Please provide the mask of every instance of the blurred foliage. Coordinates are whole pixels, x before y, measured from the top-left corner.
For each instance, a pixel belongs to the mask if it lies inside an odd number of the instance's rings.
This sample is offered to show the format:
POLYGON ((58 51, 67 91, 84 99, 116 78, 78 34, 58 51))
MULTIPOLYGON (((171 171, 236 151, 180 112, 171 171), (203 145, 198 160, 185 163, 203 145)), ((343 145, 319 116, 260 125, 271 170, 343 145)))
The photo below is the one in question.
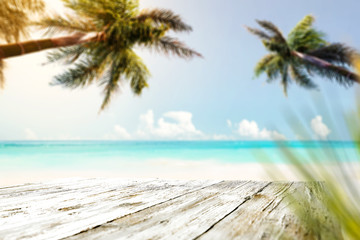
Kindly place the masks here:
MULTIPOLYGON (((344 114, 347 125, 347 134, 352 137, 356 155, 356 159, 338 144, 342 142, 322 141, 318 142, 319 146, 317 152, 307 148, 305 156, 302 154, 298 155, 294 150, 279 144, 281 150, 282 158, 288 165, 292 172, 293 177, 311 183, 316 182, 321 189, 317 189, 315 196, 316 200, 329 212, 329 215, 339 223, 344 239, 360 239, 360 171, 360 127, 358 123, 360 122, 360 104, 357 100, 357 109, 350 113, 344 114)), ((309 205, 300 207, 292 204, 294 211, 304 226, 311 231, 312 239, 324 239, 323 235, 332 236, 323 232, 323 225, 326 220, 323 215, 314 214, 317 212, 308 210, 318 206, 309 205)), ((306 139, 312 139, 311 133, 304 122, 303 117, 309 115, 309 107, 304 114, 287 113, 288 122, 294 133, 300 135, 306 139)), ((274 180, 285 179, 289 173, 282 170, 275 165, 277 164, 273 164, 265 169, 267 170, 274 180)), ((306 203, 309 202, 309 194, 304 192, 296 192, 291 196, 291 201, 306 203)), ((322 109, 323 111, 332 111, 326 102, 322 100, 320 101, 315 101, 315 109, 322 109)), ((326 119, 333 126, 339 126, 332 120, 331 113, 328 112, 326 119)), ((334 231, 334 236, 337 229, 329 229, 329 231, 334 231)), ((333 131, 343 131, 343 129, 333 129, 333 131)), ((268 161, 272 161, 269 156, 265 156, 268 161)), ((347 135, 343 133, 340 135, 347 135)))
POLYGON ((176 39, 167 35, 170 30, 174 32, 189 32, 193 29, 182 21, 181 17, 170 10, 161 9, 139 10, 139 4, 137 0, 120 0, 116 1, 102 0, 62 0, 67 8, 73 10, 64 15, 56 15, 44 18, 37 25, 47 30, 47 34, 66 33, 97 33, 97 40, 60 49, 51 53, 48 58, 50 63, 59 61, 72 66, 63 73, 55 77, 53 84, 71 88, 84 87, 96 82, 103 87, 105 96, 101 108, 104 109, 109 103, 112 97, 119 89, 119 84, 125 80, 129 80, 132 91, 138 95, 148 86, 147 80, 150 74, 142 60, 135 52, 134 47, 144 47, 153 49, 166 55, 170 54, 187 59, 201 55, 176 39))
MULTIPOLYGON (((118 92, 122 83, 126 80, 130 82, 131 89, 136 95, 140 95, 143 89, 148 86, 149 71, 134 49, 141 47, 148 48, 167 55, 171 54, 182 58, 189 59, 202 56, 177 39, 168 35, 169 32, 189 32, 193 29, 182 20, 180 16, 169 10, 163 9, 139 10, 139 0, 61 0, 67 9, 66 13, 58 13, 43 16, 39 21, 31 23, 46 31, 46 35, 63 34, 61 37, 48 39, 35 40, 24 43, 2 45, 0 49, 0 87, 4 85, 4 77, 2 73, 4 66, 1 55, 5 58, 5 51, 14 52, 10 57, 25 54, 25 46, 33 52, 51 48, 59 48, 48 55, 49 62, 60 62, 71 66, 55 78, 52 84, 72 88, 84 87, 94 83, 103 87, 105 96, 101 106, 101 111, 108 105, 113 95, 118 92)), ((2 37, 6 42, 18 41, 21 35, 26 35, 26 26, 30 23, 29 16, 42 10, 44 6, 43 2, 39 0, 0 0, 0 41, 2 37)))
MULTIPOLYGON (((309 230, 305 239, 337 239, 339 229, 328 229, 329 232, 324 233, 324 224, 331 218, 339 224, 344 239, 360 239, 360 125, 360 97, 356 102, 356 110, 350 113, 343 113, 346 123, 346 129, 333 129, 333 131, 342 131, 339 136, 347 135, 351 137, 357 153, 355 159, 347 154, 343 148, 335 145, 342 143, 329 141, 319 141, 319 148, 315 151, 305 147, 305 154, 300 153, 278 141, 278 147, 283 160, 287 163, 287 172, 283 171, 280 166, 275 163, 264 166, 271 177, 275 180, 294 178, 305 181, 307 185, 312 185, 307 192, 296 192, 291 194, 289 204, 304 228, 309 230), (315 207, 323 207, 330 215, 318 214, 315 207), (315 202, 321 205, 310 205, 315 202), (290 204, 295 202, 300 204, 290 204)), ((286 95, 289 82, 293 80, 302 87, 311 88, 317 87, 310 78, 315 74, 326 78, 335 80, 342 85, 349 86, 358 81, 358 77, 360 73, 360 58, 357 51, 341 43, 327 43, 324 39, 324 34, 313 28, 314 18, 309 15, 299 22, 289 34, 286 39, 275 25, 267 21, 256 21, 264 30, 248 28, 250 32, 261 39, 265 47, 270 53, 260 60, 255 69, 256 76, 266 73, 269 83, 280 77, 286 95), (352 72, 351 67, 357 71, 352 72)), ((321 109, 330 125, 340 128, 339 124, 331 118, 337 102, 327 103, 325 98, 313 100, 313 106, 304 108, 307 109, 300 114, 288 111, 285 116, 290 127, 296 136, 301 136, 302 139, 313 139, 307 121, 307 116, 314 116, 314 110, 321 109)), ((265 154, 258 157, 266 162, 271 163, 271 157, 265 154)))
MULTIPOLYGON (((33 14, 41 12, 44 8, 44 4, 42 0, 0 0, 0 42, 4 41, 9 43, 10 42, 18 42, 21 36, 27 37, 28 35, 27 27, 29 26, 30 22, 30 18, 33 14)), ((0 54, 0 89, 4 87, 4 77, 3 72, 5 65, 4 61, 1 58, 1 51, 0 54)))
POLYGON ((30 16, 43 10, 44 4, 42 0, 0 0, 0 40, 4 40, 7 42, 15 42, 19 41, 20 37, 28 35, 27 28, 30 23, 30 16))
POLYGON ((354 49, 341 43, 327 43, 324 38, 324 34, 312 27, 314 20, 314 16, 308 15, 303 18, 285 38, 279 29, 272 23, 268 21, 261 21, 257 20, 257 22, 263 30, 247 27, 248 31, 261 39, 264 46, 270 53, 262 58, 257 64, 255 68, 255 76, 257 77, 266 72, 268 82, 272 82, 280 77, 284 92, 286 96, 288 87, 292 80, 302 87, 310 89, 316 89, 317 85, 312 80, 313 75, 317 75, 323 77, 333 80, 344 86, 349 86, 358 81, 357 75, 350 71, 348 67, 352 66, 352 57, 358 54, 354 49))

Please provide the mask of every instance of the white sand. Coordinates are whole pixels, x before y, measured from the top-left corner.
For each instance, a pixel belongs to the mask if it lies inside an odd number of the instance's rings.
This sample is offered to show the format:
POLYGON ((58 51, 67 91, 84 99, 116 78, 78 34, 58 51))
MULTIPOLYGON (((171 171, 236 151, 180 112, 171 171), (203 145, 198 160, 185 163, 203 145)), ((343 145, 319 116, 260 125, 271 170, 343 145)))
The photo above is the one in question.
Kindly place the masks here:
MULTIPOLYGON (((196 180, 200 179, 207 180, 215 179, 218 180, 243 180, 266 181, 280 180, 281 181, 300 181, 304 179, 298 177, 291 165, 287 164, 261 164, 257 163, 229 164, 220 163, 215 161, 204 161, 202 162, 160 159, 156 160, 151 160, 144 163, 129 163, 117 167, 111 170, 42 170, 0 171, 0 186, 5 186, 28 183, 41 182, 57 179, 72 178, 76 177, 85 178, 111 178, 134 179, 173 179, 196 180)), ((355 173, 360 174, 360 169, 359 164, 344 164, 342 168, 349 172, 348 174, 353 178, 360 179, 355 173)), ((312 167, 314 170, 314 166, 307 166, 307 168, 312 167)), ((331 169, 333 172, 334 166, 331 169)))
MULTIPOLYGON (((142 179, 150 178, 167 179, 180 179, 189 180, 206 179, 229 180, 245 180, 268 181, 274 180, 266 172, 264 165, 258 164, 222 164, 214 162, 209 162, 169 161, 165 160, 163 161, 155 161, 149 162, 144 166, 135 166, 123 168, 118 168, 115 170, 86 170, 82 171, 64 170, 35 170, 9 171, 0 173, 0 186, 4 186, 36 182, 41 182, 56 179, 79 177, 84 178, 92 178, 96 177, 107 178, 142 179)), ((291 179, 296 181, 296 177, 287 170, 289 166, 283 165, 276 165, 283 172, 288 173, 281 179, 286 180, 291 179)))

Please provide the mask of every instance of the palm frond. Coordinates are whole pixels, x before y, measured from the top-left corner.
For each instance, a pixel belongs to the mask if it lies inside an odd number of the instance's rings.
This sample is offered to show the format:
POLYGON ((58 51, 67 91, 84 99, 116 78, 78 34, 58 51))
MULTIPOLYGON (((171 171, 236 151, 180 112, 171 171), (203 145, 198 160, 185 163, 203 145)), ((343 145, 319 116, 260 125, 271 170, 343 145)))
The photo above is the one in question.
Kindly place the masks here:
POLYGON ((81 45, 77 45, 75 46, 68 47, 64 48, 61 48, 55 51, 50 52, 47 56, 48 63, 61 62, 65 63, 66 64, 74 63, 77 59, 78 60, 81 55, 88 49, 81 45))
POLYGON ((296 26, 292 29, 288 35, 288 39, 293 38, 298 32, 302 32, 306 31, 311 28, 313 23, 314 23, 315 19, 312 15, 307 15, 299 22, 298 22, 296 26))
POLYGON ((304 66, 307 71, 312 74, 314 73, 324 78, 326 78, 330 80, 333 80, 346 87, 351 87, 354 83, 355 82, 351 79, 349 77, 350 72, 342 71, 338 68, 335 65, 333 68, 329 67, 325 68, 325 67, 318 66, 307 62, 303 62, 304 66))
POLYGON ((323 47, 328 43, 324 40, 325 34, 313 28, 312 25, 315 19, 312 15, 307 15, 296 25, 288 35, 288 39, 287 40, 288 44, 292 50, 298 51, 306 53, 307 52, 319 48, 323 47))
POLYGON ((280 77, 286 95, 288 84, 292 78, 300 86, 310 89, 318 88, 309 77, 315 74, 336 81, 340 84, 346 86, 350 86, 355 82, 360 82, 360 77, 347 68, 354 65, 354 58, 360 55, 356 50, 340 43, 328 44, 325 40, 325 34, 313 28, 314 17, 308 15, 299 22, 289 34, 286 41, 280 31, 275 25, 267 21, 257 21, 259 25, 268 32, 264 32, 256 29, 248 28, 249 31, 261 38, 266 49, 271 53, 260 60, 255 68, 255 76, 257 77, 264 72, 267 74, 267 81, 271 82, 280 77))
POLYGON ((259 77, 267 68, 268 67, 268 63, 272 61, 277 56, 274 54, 267 54, 269 55, 265 55, 257 64, 254 71, 255 73, 255 77, 259 77))
POLYGON ((292 64, 289 67, 289 71, 291 76, 295 81, 296 83, 302 87, 309 89, 316 89, 317 87, 317 86, 302 69, 292 64))
POLYGON ((161 52, 165 53, 167 55, 173 54, 179 57, 188 59, 194 57, 202 57, 202 55, 194 50, 186 46, 185 44, 174 38, 166 36, 165 36, 150 42, 150 43, 153 48, 158 51, 161 52))
POLYGON ((283 67, 284 63, 283 64, 283 60, 280 56, 276 56, 273 58, 267 63, 265 72, 267 75, 267 82, 269 82, 269 83, 275 80, 279 77, 283 67))
POLYGON ((315 49, 321 48, 325 46, 326 46, 327 42, 324 39, 325 35, 321 32, 314 29, 309 29, 305 31, 300 31, 294 34, 294 37, 288 39, 288 44, 292 50, 299 51, 305 53, 306 53, 315 49))
POLYGON ((119 90, 119 82, 122 78, 130 81, 130 85, 133 92, 138 95, 142 93, 142 89, 148 86, 147 81, 148 76, 149 78, 149 71, 146 66, 142 61, 140 57, 135 54, 132 50, 128 50, 111 57, 115 59, 112 64, 105 77, 101 81, 101 85, 105 85, 104 92, 105 96, 102 104, 101 109, 102 110, 106 108, 110 102, 113 95, 115 93, 119 90))
POLYGON ((89 85, 97 76, 96 74, 97 72, 96 70, 98 66, 93 64, 90 62, 84 60, 77 63, 71 68, 67 70, 63 73, 55 77, 54 81, 50 84, 55 85, 61 85, 65 87, 75 89, 73 88, 82 87, 89 85))
POLYGON ((263 40, 262 42, 264 46, 267 50, 271 52, 275 52, 283 56, 289 56, 290 54, 290 50, 288 46, 288 45, 273 39, 272 39, 268 41, 267 40, 263 40))
POLYGON ((248 30, 248 31, 254 35, 259 37, 260 39, 265 40, 270 40, 271 38, 268 34, 263 31, 259 30, 260 29, 251 28, 247 26, 244 27, 248 30))
POLYGON ((127 78, 131 80, 131 81, 130 85, 132 90, 136 95, 140 95, 145 87, 148 87, 147 80, 150 74, 148 69, 139 56, 138 56, 132 51, 128 51, 127 67, 125 71, 126 75, 127 78))
POLYGON ((18 8, 27 10, 38 11, 42 10, 44 8, 44 4, 42 0, 13 0, 9 1, 6 2, 8 2, 14 6, 18 7, 18 8))
POLYGON ((139 2, 136 0, 130 0, 104 1, 82 0, 62 0, 65 6, 73 10, 80 16, 93 19, 94 23, 98 26, 105 26, 114 22, 120 19, 129 19, 136 15, 138 10, 139 2))
MULTIPOLYGON (((113 61, 108 71, 109 71, 106 78, 106 83, 105 85, 104 92, 105 96, 102 103, 101 108, 101 110, 104 110, 109 104, 111 99, 115 92, 119 91, 119 86, 118 82, 121 76, 121 75, 123 68, 123 63, 120 61, 113 61)), ((104 83, 105 83, 105 82, 103 79, 104 83)))
POLYGON ((167 26, 172 30, 176 32, 180 32, 183 31, 187 32, 192 31, 192 27, 189 25, 183 22, 180 16, 175 14, 174 13, 173 11, 164 9, 155 9, 151 10, 144 10, 135 18, 141 21, 145 21, 149 19, 153 22, 158 25, 163 24, 167 26))
POLYGON ((258 24, 274 36, 271 37, 274 38, 283 43, 286 43, 286 41, 280 30, 272 23, 268 21, 262 20, 256 20, 258 24))
POLYGON ((308 52, 309 55, 314 56, 329 62, 332 63, 351 66, 353 63, 353 58, 358 54, 356 50, 344 44, 340 43, 334 43, 308 52))
POLYGON ((39 21, 34 23, 34 26, 35 25, 46 30, 45 34, 48 35, 53 35, 59 33, 63 33, 86 32, 90 32, 99 30, 92 24, 92 23, 90 19, 83 18, 83 19, 78 18, 78 17, 67 14, 63 15, 65 16, 58 15, 54 15, 50 17, 45 17, 43 18, 39 21))
POLYGON ((92 19, 93 23, 98 27, 104 26, 116 20, 112 11, 106 11, 105 7, 106 3, 115 5, 118 2, 124 2, 122 1, 102 1, 80 0, 75 0, 77 1, 69 0, 62 0, 64 4, 64 6, 74 11, 79 16, 87 18, 92 19))
POLYGON ((158 9, 139 12, 139 0, 119 0, 115 1, 105 0, 62 0, 65 6, 71 9, 76 16, 68 15, 45 18, 37 24, 47 28, 49 34, 64 32, 96 32, 101 34, 101 41, 97 41, 94 37, 90 42, 80 43, 76 46, 63 48, 48 55, 48 62, 55 62, 60 61, 66 64, 73 64, 71 68, 55 78, 52 84, 72 88, 83 87, 97 81, 103 86, 104 98, 101 106, 103 110, 110 102, 112 97, 119 89, 119 83, 124 80, 129 80, 132 91, 138 96, 147 85, 149 71, 143 62, 133 51, 134 46, 144 46, 161 52, 167 55, 172 54, 179 57, 187 59, 194 57, 201 57, 201 54, 190 48, 178 40, 166 35, 169 30, 177 32, 193 30, 181 18, 170 10, 158 9))
POLYGON ((74 63, 74 67, 70 68, 63 73, 55 77, 54 82, 53 80, 52 85, 61 85, 65 87, 72 88, 84 87, 90 85, 95 79, 99 79, 102 77, 102 73, 104 72, 109 61, 110 52, 103 49, 102 53, 94 54, 89 55, 83 58, 85 59, 80 59, 74 63))
POLYGON ((288 72, 288 64, 284 63, 281 63, 283 64, 279 66, 279 70, 281 75, 281 84, 283 87, 283 91, 285 96, 287 97, 288 94, 287 93, 288 87, 290 80, 288 72))
POLYGON ((4 40, 7 42, 19 41, 21 36, 28 37, 27 27, 29 26, 31 16, 42 11, 44 7, 44 4, 42 0, 13 0, 9 1, 5 0, 0 0, 0 40, 4 40))

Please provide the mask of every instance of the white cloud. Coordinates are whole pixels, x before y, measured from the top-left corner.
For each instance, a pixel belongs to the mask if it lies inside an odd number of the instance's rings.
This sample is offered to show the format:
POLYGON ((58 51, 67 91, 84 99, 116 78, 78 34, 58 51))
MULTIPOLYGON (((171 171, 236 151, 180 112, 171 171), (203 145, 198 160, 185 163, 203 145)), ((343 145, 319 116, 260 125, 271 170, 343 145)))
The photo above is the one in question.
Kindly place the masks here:
POLYGON ((311 120, 311 127, 313 131, 317 137, 323 140, 327 139, 328 135, 332 132, 331 131, 327 126, 327 125, 323 123, 323 120, 321 116, 316 116, 315 118, 311 120))
POLYGON ((128 133, 126 129, 118 125, 115 125, 114 128, 115 134, 116 132, 116 137, 114 137, 120 139, 124 140, 128 140, 132 138, 130 134, 128 133))
POLYGON ((234 140, 239 139, 239 135, 242 139, 259 140, 286 140, 285 136, 276 131, 272 131, 265 128, 260 129, 255 121, 242 120, 239 124, 234 124, 229 120, 225 121, 230 128, 236 127, 237 136, 232 135, 216 134, 211 135, 205 134, 196 128, 192 120, 193 116, 191 112, 181 111, 170 111, 163 114, 160 118, 156 119, 152 110, 149 110, 145 113, 140 115, 139 120, 139 124, 135 133, 130 133, 124 128, 119 125, 114 125, 114 132, 105 136, 104 139, 120 139, 125 140, 129 139, 138 140, 234 140))
POLYGON ((38 136, 37 135, 34 131, 29 128, 26 128, 25 131, 26 139, 29 140, 38 140, 38 136))
POLYGON ((138 138, 153 139, 174 139, 181 140, 204 139, 204 134, 199 130, 197 130, 192 121, 192 113, 188 112, 180 111, 173 111, 162 114, 164 115, 155 123, 153 110, 148 110, 147 113, 140 116, 140 124, 136 134, 138 138))
POLYGON ((147 113, 140 115, 140 124, 138 130, 138 132, 142 132, 142 134, 147 134, 144 132, 151 132, 154 127, 154 114, 152 110, 148 110, 147 113))
POLYGON ((237 132, 241 137, 254 140, 286 140, 285 136, 276 131, 272 131, 265 129, 267 128, 260 129, 255 121, 249 121, 245 119, 239 123, 238 127, 237 132))
POLYGON ((192 121, 192 113, 183 111, 172 111, 164 113, 161 118, 156 121, 152 110, 149 110, 145 113, 140 115, 139 119, 139 123, 137 129, 134 133, 129 132, 127 129, 119 125, 115 125, 112 133, 104 135, 103 139, 110 140, 198 140, 207 138, 202 132, 195 127, 192 121))

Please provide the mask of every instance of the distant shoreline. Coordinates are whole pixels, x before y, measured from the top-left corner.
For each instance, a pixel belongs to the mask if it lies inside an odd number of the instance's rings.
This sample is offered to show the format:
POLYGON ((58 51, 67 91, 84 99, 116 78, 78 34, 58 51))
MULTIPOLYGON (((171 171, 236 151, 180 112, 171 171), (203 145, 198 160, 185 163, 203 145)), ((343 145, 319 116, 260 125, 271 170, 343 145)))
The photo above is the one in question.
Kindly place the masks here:
MULTIPOLYGON (((38 170, 2 171, 0 175, 0 186, 2 187, 29 183, 44 182, 60 179, 75 178, 113 178, 138 180, 149 179, 176 180, 241 180, 264 181, 302 181, 306 180, 297 176, 294 172, 291 164, 276 164, 244 163, 233 163, 199 162, 166 161, 162 162, 156 162, 143 168, 126 169, 108 170, 104 171, 100 170, 86 170, 82 171, 76 170, 47 170, 49 169, 38 170)), ((360 175, 353 175, 360 173, 360 163, 345 163, 344 169, 351 169, 350 177, 360 181, 360 175)), ((338 165, 333 166, 338 167, 338 165)))

